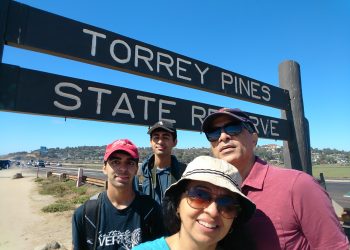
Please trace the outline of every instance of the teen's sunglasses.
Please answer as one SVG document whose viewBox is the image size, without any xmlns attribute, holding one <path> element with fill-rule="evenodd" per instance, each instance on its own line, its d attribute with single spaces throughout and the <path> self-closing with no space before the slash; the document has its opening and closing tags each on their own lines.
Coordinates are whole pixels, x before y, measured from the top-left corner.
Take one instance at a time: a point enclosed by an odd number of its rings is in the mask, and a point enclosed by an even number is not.
<svg viewBox="0 0 350 250">
<path fill-rule="evenodd" d="M 187 190 L 186 193 L 187 202 L 189 206 L 195 209 L 202 209 L 206 208 L 213 202 L 215 202 L 218 210 L 221 215 L 225 218 L 230 219 L 234 218 L 238 215 L 241 210 L 238 199 L 232 196 L 226 195 L 218 196 L 213 194 L 204 188 L 196 186 Z"/>
<path fill-rule="evenodd" d="M 207 136 L 208 141 L 212 142 L 217 141 L 220 137 L 222 130 L 227 134 L 231 136 L 235 136 L 240 134 L 242 132 L 243 128 L 246 128 L 249 132 L 250 130 L 250 129 L 245 123 L 241 122 L 239 123 L 229 123 L 224 126 L 215 128 L 206 132 L 205 131 L 206 138 Z"/>
</svg>

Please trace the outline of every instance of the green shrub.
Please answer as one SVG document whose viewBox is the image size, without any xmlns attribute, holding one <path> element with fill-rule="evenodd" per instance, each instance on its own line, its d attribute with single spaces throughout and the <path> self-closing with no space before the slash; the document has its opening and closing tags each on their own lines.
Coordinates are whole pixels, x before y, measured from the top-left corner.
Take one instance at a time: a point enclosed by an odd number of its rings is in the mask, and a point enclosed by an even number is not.
<svg viewBox="0 0 350 250">
<path fill-rule="evenodd" d="M 88 195 L 81 195 L 76 197 L 72 200 L 73 205 L 74 204 L 82 204 L 86 201 L 90 199 L 90 196 Z"/>
<path fill-rule="evenodd" d="M 44 179 L 39 177 L 40 178 L 37 178 L 33 181 L 40 183 L 44 181 Z"/>
<path fill-rule="evenodd" d="M 74 209 L 74 205 L 68 202 L 68 203 L 65 201 L 59 201 L 57 202 L 49 205 L 42 208 L 42 211 L 45 212 L 51 213 L 58 212 L 68 211 Z"/>
<path fill-rule="evenodd" d="M 48 195 L 53 195 L 58 197 L 62 197 L 65 193 L 70 192 L 70 189 L 62 182 L 50 182 L 52 183 L 47 183 L 43 185 L 42 184 L 42 188 L 39 193 L 41 194 Z"/>
<path fill-rule="evenodd" d="M 79 195 L 83 195 L 87 193 L 87 186 L 82 186 L 80 187 L 74 187 L 72 188 L 72 192 L 77 194 Z"/>
<path fill-rule="evenodd" d="M 46 179 L 39 178 L 35 180 L 40 186 L 39 193 L 45 195 L 52 195 L 61 199 L 52 204 L 46 206 L 41 210 L 44 212 L 54 213 L 55 212 L 61 212 L 75 209 L 77 204 L 81 204 L 88 200 L 93 195 L 104 190 L 104 188 L 91 185 L 87 184 L 80 187 L 76 187 L 76 182 L 72 180 L 59 181 L 58 177 L 52 177 L 52 176 Z"/>
</svg>

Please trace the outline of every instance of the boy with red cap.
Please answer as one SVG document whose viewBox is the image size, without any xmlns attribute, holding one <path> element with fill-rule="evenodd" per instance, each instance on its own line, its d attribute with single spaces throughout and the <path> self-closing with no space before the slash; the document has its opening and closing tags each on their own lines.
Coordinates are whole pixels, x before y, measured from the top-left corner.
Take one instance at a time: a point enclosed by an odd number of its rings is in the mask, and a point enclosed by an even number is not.
<svg viewBox="0 0 350 250">
<path fill-rule="evenodd" d="M 72 220 L 72 229 L 73 249 L 129 249 L 143 242 L 154 239 L 162 235 L 163 227 L 160 207 L 154 200 L 147 196 L 135 192 L 133 186 L 133 179 L 137 172 L 139 156 L 137 147 L 128 139 L 121 139 L 107 145 L 104 160 L 103 172 L 107 177 L 108 185 L 106 191 L 101 193 L 97 200 L 89 200 L 77 209 L 74 213 Z"/>
</svg>

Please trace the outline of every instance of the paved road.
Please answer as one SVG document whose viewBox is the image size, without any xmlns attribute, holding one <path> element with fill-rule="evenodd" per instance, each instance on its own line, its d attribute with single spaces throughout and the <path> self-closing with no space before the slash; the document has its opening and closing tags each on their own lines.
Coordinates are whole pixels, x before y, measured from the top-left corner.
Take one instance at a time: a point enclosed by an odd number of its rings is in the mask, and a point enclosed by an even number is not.
<svg viewBox="0 0 350 250">
<path fill-rule="evenodd" d="M 340 206 L 350 208 L 350 197 L 344 197 L 344 194 L 350 192 L 350 180 L 343 181 L 341 180 L 326 180 L 326 187 L 327 191 L 330 195 L 331 198 L 337 202 Z M 84 171 L 84 175 L 95 178 L 99 178 L 103 179 L 105 177 L 104 176 L 101 170 L 91 170 L 85 169 Z M 55 171 L 61 171 L 67 173 L 73 174 L 77 175 L 77 168 L 70 168 L 54 167 Z M 47 166 L 49 167 L 43 168 L 41 168 L 40 171 L 46 171 L 52 167 Z"/>
<path fill-rule="evenodd" d="M 344 197 L 344 195 L 350 192 L 350 180 L 346 181 L 328 181 L 327 179 L 326 184 L 326 189 L 329 194 L 330 194 L 331 198 L 344 208 L 350 208 L 350 197 Z"/>
</svg>

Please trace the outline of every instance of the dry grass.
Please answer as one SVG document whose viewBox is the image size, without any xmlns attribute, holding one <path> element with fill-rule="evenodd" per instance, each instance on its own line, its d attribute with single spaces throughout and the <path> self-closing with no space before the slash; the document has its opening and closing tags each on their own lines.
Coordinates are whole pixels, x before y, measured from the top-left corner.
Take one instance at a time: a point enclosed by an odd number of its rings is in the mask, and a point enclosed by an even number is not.
<svg viewBox="0 0 350 250">
<path fill-rule="evenodd" d="M 75 181 L 71 180 L 59 181 L 58 177 L 52 176 L 46 179 L 39 178 L 35 181 L 40 185 L 39 193 L 45 195 L 51 195 L 58 198 L 54 203 L 46 206 L 41 210 L 44 212 L 59 212 L 71 210 L 75 209 L 79 205 L 83 203 L 91 197 L 97 193 L 102 192 L 105 188 L 87 184 L 80 187 L 76 187 Z"/>
</svg>

